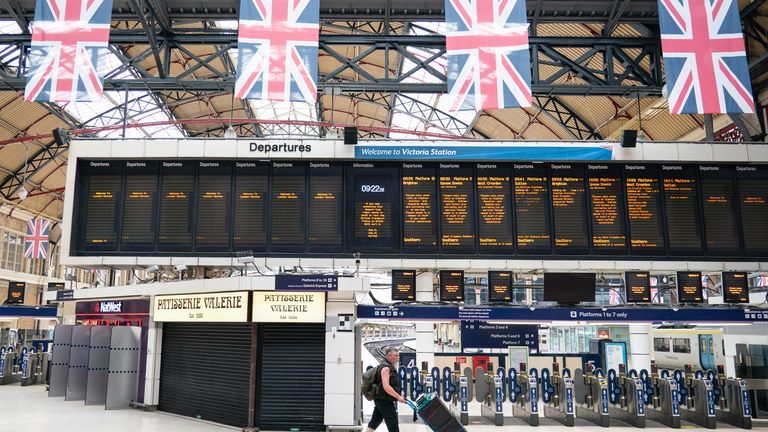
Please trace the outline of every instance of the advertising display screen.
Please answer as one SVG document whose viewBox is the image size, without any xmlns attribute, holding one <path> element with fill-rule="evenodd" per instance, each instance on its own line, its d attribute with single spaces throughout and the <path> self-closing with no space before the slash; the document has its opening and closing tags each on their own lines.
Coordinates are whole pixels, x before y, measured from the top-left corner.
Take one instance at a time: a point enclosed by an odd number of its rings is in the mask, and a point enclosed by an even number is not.
<svg viewBox="0 0 768 432">
<path fill-rule="evenodd" d="M 549 301 L 561 303 L 574 304 L 581 302 L 595 302 L 596 277 L 595 273 L 544 273 L 544 301 Z"/>
<path fill-rule="evenodd" d="M 712 260 L 768 260 L 768 169 L 765 165 L 629 164 L 610 162 L 488 162 L 484 163 L 311 161 L 80 160 L 77 169 L 69 254 L 77 256 L 172 256 L 176 254 L 230 257 L 247 250 L 261 256 L 378 257 L 424 258 L 445 257 L 504 259 L 511 257 L 630 260 L 645 259 Z"/>
</svg>

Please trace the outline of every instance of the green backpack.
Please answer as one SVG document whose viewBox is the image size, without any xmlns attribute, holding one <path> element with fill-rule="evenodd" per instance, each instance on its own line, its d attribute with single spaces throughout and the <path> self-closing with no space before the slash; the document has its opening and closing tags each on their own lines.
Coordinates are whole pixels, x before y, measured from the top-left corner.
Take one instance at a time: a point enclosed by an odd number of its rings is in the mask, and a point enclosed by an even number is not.
<svg viewBox="0 0 768 432">
<path fill-rule="evenodd" d="M 361 386 L 361 390 L 362 394 L 367 400 L 372 401 L 378 395 L 380 387 L 377 377 L 380 376 L 383 365 L 379 365 L 378 367 L 374 367 L 369 369 L 362 374 Z"/>
</svg>

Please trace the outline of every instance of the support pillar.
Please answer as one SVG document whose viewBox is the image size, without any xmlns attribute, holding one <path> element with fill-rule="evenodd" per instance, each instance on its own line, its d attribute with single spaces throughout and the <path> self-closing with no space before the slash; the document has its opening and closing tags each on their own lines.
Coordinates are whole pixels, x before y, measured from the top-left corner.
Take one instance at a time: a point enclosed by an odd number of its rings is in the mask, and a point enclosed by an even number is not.
<svg viewBox="0 0 768 432">
<path fill-rule="evenodd" d="M 629 324 L 629 351 L 630 351 L 628 368 L 635 369 L 638 373 L 643 369 L 650 372 L 651 358 L 650 350 L 651 344 L 651 326 L 646 324 Z"/>
<path fill-rule="evenodd" d="M 434 333 L 434 324 L 428 323 L 416 322 L 416 365 L 420 368 L 421 362 L 426 361 L 431 367 L 434 366 Z M 429 302 L 434 301 L 433 277 L 432 272 L 427 270 L 417 274 L 416 279 L 416 300 L 419 301 Z"/>
<path fill-rule="evenodd" d="M 144 405 L 150 409 L 152 409 L 158 405 L 159 399 L 160 370 L 162 351 L 162 323 L 156 323 L 151 318 L 148 324 L 146 366 L 144 392 Z"/>
</svg>

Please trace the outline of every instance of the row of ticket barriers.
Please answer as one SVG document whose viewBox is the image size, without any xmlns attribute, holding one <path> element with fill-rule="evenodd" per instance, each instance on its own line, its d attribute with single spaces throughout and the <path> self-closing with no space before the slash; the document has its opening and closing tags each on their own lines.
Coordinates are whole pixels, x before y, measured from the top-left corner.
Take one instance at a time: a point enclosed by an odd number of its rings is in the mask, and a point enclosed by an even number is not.
<svg viewBox="0 0 768 432">
<path fill-rule="evenodd" d="M 543 406 L 543 416 L 557 421 L 566 426 L 574 426 L 576 417 L 609 428 L 612 418 L 639 428 L 645 428 L 646 418 L 673 428 L 681 428 L 681 419 L 706 428 L 715 429 L 718 421 L 746 429 L 752 429 L 752 414 L 746 380 L 726 377 L 722 365 L 715 371 L 693 371 L 689 365 L 683 370 L 661 370 L 652 362 L 650 374 L 645 368 L 639 372 L 619 366 L 619 370 L 609 369 L 607 373 L 590 363 L 572 373 L 569 369 L 560 370 L 558 363 L 553 363 L 551 371 L 545 367 L 539 372 L 535 368 L 527 369 L 523 362 L 518 369 L 493 368 L 492 363 L 473 371 L 468 367 L 462 371 L 459 364 L 455 363 L 453 371 L 449 367 L 429 369 L 425 361 L 420 369 L 400 367 L 399 373 L 402 396 L 414 400 L 423 393 L 440 395 L 463 425 L 469 425 L 469 404 L 473 399 L 480 403 L 482 415 L 498 426 L 504 426 L 505 409 L 511 402 L 511 414 L 532 426 L 538 426 Z"/>
<path fill-rule="evenodd" d="M 13 346 L 3 347 L 0 347 L 0 385 L 4 385 L 18 383 L 22 386 L 47 383 L 51 357 L 51 354 L 40 349 L 24 347 L 17 351 Z"/>
</svg>

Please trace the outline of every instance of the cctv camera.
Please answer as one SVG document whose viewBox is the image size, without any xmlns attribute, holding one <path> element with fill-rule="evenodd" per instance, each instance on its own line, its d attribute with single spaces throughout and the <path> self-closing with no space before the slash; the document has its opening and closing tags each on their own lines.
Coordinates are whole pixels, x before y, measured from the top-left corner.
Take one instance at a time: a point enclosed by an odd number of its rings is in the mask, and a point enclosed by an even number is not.
<svg viewBox="0 0 768 432">
<path fill-rule="evenodd" d="M 183 264 L 179 264 L 181 265 L 176 265 L 173 267 L 174 271 L 179 272 L 187 270 L 187 265 Z"/>
</svg>

